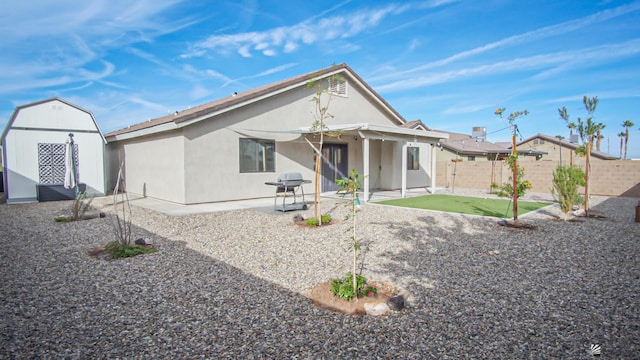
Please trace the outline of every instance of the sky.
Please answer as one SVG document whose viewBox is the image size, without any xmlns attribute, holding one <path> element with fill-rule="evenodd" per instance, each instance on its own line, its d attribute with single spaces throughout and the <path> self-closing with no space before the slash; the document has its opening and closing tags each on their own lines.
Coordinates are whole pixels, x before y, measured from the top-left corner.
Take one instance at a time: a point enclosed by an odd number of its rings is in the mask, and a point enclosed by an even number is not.
<svg viewBox="0 0 640 360">
<path fill-rule="evenodd" d="M 313 2 L 240 0 L 85 0 L 4 1 L 0 7 L 0 127 L 4 128 L 17 106 L 57 96 L 91 112 L 104 133 L 250 89 L 345 62 L 408 121 L 419 119 L 432 129 L 470 134 L 474 126 L 486 127 L 489 142 L 510 141 L 509 123 L 494 114 L 496 108 L 506 108 L 506 113 L 527 110 L 530 114 L 517 120 L 519 141 L 538 134 L 570 136 L 565 122 L 558 116 L 558 108 L 566 107 L 573 122 L 588 117 L 582 102 L 583 95 L 600 99 L 593 119 L 605 125 L 601 150 L 619 157 L 622 123 L 628 119 L 636 125 L 629 129 L 628 157 L 640 160 L 640 1 L 592 0 L 553 0 L 519 1 L 496 0 L 358 1 L 317 1 Z"/>
</svg>

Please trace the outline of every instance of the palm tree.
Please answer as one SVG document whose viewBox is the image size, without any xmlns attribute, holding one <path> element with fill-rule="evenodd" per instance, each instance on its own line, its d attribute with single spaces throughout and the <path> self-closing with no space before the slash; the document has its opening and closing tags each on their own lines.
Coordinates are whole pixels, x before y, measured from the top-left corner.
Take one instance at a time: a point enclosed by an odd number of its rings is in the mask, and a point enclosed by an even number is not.
<svg viewBox="0 0 640 360">
<path fill-rule="evenodd" d="M 629 120 L 625 120 L 622 125 L 625 129 L 625 138 L 624 147 L 625 145 L 624 154 L 624 158 L 626 161 L 627 157 L 628 144 L 629 134 L 629 128 L 634 126 L 634 123 Z"/>
<path fill-rule="evenodd" d="M 560 165 L 562 165 L 562 140 L 566 138 L 565 137 L 561 135 L 557 135 L 555 136 L 559 141 L 559 155 Z"/>
<path fill-rule="evenodd" d="M 598 102 L 597 96 L 590 98 L 584 95 L 583 100 L 584 107 L 587 111 L 588 116 L 585 123 L 579 116 L 578 118 L 576 127 L 582 143 L 582 146 L 575 150 L 577 152 L 584 153 L 586 157 L 585 164 L 585 186 L 584 207 L 585 213 L 588 217 L 589 205 L 588 201 L 589 197 L 590 156 L 591 150 L 593 145 L 595 136 L 599 130 L 603 129 L 605 125 L 601 123 L 595 123 L 593 120 L 593 115 L 596 109 Z M 558 108 L 559 115 L 568 125 L 573 124 L 569 122 L 569 115 L 566 107 Z"/>
<path fill-rule="evenodd" d="M 566 107 L 563 107 L 558 109 L 559 114 L 560 116 L 565 122 L 570 131 L 570 136 L 569 141 L 571 144 L 573 135 L 573 130 L 577 127 L 575 123 L 569 121 L 569 115 L 567 110 Z M 570 166 L 574 165 L 573 164 L 573 153 L 574 152 L 570 151 Z"/>
<path fill-rule="evenodd" d="M 595 124 L 595 129 L 596 133 L 595 137 L 596 145 L 595 147 L 596 151 L 600 151 L 600 149 L 601 139 L 605 137 L 602 135 L 601 134 L 601 130 L 605 128 L 607 126 L 606 125 L 602 123 L 597 123 L 599 124 Z M 593 146 L 593 140 L 592 142 L 592 148 Z"/>
<path fill-rule="evenodd" d="M 597 130 L 596 141 L 596 150 L 599 151 L 600 151 L 601 147 L 601 141 L 604 137 L 605 136 L 601 135 L 601 131 L 605 126 L 604 124 L 602 127 Z"/>
<path fill-rule="evenodd" d="M 625 132 L 621 132 L 617 135 L 620 137 L 620 159 L 623 159 L 623 147 L 624 139 L 626 135 Z"/>
</svg>

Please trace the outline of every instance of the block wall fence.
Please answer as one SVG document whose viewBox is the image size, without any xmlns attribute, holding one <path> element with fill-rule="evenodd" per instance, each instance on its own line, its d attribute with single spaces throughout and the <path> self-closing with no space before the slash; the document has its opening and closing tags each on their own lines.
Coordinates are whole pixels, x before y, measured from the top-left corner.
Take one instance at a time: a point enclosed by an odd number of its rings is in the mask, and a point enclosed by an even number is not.
<svg viewBox="0 0 640 360">
<path fill-rule="evenodd" d="M 457 188 L 486 189 L 489 193 L 491 182 L 501 184 L 509 181 L 511 171 L 506 163 L 501 161 L 494 162 L 490 161 L 461 161 L 457 162 L 447 161 L 438 161 L 436 172 L 436 186 L 440 188 Z M 594 195 L 636 197 L 640 199 L 640 161 L 632 160 L 598 160 L 591 162 L 590 194 Z M 524 178 L 532 183 L 533 188 L 529 191 L 543 193 L 550 193 L 552 187 L 553 173 L 558 164 L 554 161 L 545 161 L 525 160 L 518 163 L 525 168 Z M 578 159 L 574 165 L 579 165 L 584 171 L 585 167 L 584 159 Z"/>
</svg>

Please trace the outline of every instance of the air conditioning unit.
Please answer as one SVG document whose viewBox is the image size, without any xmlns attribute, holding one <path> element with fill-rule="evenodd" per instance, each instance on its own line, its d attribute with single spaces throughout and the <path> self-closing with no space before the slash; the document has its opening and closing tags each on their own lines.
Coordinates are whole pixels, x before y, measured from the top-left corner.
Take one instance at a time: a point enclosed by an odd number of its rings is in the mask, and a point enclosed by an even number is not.
<svg viewBox="0 0 640 360">
<path fill-rule="evenodd" d="M 473 127 L 472 130 L 472 138 L 477 141 L 482 141 L 483 143 L 486 139 L 486 135 L 487 131 L 486 127 Z"/>
</svg>

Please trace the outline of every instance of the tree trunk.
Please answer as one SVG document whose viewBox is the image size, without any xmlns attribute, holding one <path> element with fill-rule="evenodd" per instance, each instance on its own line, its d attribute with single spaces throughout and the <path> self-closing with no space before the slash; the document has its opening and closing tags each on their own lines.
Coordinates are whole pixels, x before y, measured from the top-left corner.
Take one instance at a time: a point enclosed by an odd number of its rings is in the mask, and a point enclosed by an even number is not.
<svg viewBox="0 0 640 360">
<path fill-rule="evenodd" d="M 626 128 L 625 137 L 625 144 L 624 157 L 625 161 L 627 159 L 628 143 L 629 133 L 628 128 Z"/>
<path fill-rule="evenodd" d="M 513 220 L 516 221 L 518 220 L 518 203 L 517 180 L 517 157 L 516 140 L 515 129 L 512 138 L 512 155 L 515 157 L 513 163 Z"/>
<path fill-rule="evenodd" d="M 585 177 L 585 199 L 584 203 L 585 209 L 585 215 L 588 216 L 589 204 L 589 186 L 590 164 L 590 160 L 591 144 L 587 142 L 586 147 L 586 159 L 585 164 L 586 162 Z"/>
<path fill-rule="evenodd" d="M 320 198 L 320 188 L 321 190 L 320 181 L 320 177 L 321 155 L 317 153 L 315 164 L 315 179 L 314 210 L 314 214 L 317 222 L 320 226 L 321 224 Z"/>
</svg>

